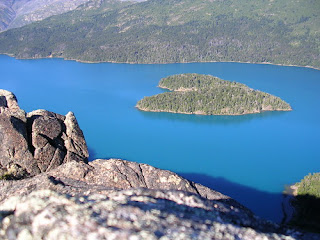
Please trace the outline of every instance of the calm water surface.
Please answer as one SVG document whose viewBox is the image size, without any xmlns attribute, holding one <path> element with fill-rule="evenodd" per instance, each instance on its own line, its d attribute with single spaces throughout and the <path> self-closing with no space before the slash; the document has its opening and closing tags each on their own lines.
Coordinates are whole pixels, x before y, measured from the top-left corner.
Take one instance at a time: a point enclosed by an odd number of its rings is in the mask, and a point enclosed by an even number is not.
<svg viewBox="0 0 320 240">
<path fill-rule="evenodd" d="M 18 60 L 5 56 L 0 56 L 0 87 L 14 92 L 17 96 L 21 107 L 27 111 L 38 109 L 45 109 L 65 115 L 70 110 L 74 112 L 84 133 L 90 150 L 91 158 L 120 158 L 150 164 L 157 167 L 174 171 L 188 178 L 202 183 L 233 197 L 263 217 L 277 221 L 281 220 L 281 193 L 286 185 L 298 181 L 309 172 L 320 172 L 320 71 L 306 68 L 253 64 L 229 63 L 205 63 L 148 65 L 113 64 L 109 63 L 87 64 L 57 59 L 29 60 Z M 290 103 L 294 110 L 290 112 L 272 112 L 242 116 L 204 116 L 142 112 L 133 107 L 140 98 L 163 92 L 157 86 L 160 79 L 169 75 L 180 73 L 195 73 L 210 74 L 228 80 L 237 81 L 278 96 Z"/>
</svg>

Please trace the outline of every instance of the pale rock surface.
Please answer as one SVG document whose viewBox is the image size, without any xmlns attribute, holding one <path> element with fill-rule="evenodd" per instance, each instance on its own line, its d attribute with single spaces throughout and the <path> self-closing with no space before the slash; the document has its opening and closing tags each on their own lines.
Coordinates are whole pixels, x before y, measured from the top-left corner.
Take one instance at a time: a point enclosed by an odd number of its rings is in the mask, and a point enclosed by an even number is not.
<svg viewBox="0 0 320 240">
<path fill-rule="evenodd" d="M 285 230 L 255 217 L 242 210 L 218 201 L 208 200 L 187 192 L 170 190 L 128 189 L 103 195 L 95 194 L 85 197 L 72 197 L 68 195 L 60 194 L 50 190 L 35 191 L 25 196 L 17 196 L 7 199 L 0 207 L 0 217 L 1 225 L 0 238 L 5 239 L 16 239 L 20 240 L 37 239 L 46 239 L 50 240 L 63 239 L 75 239 L 79 240 L 90 239 L 146 239 L 150 240 L 159 239 L 186 240 L 190 239 L 243 240 L 283 240 L 306 239 L 303 235 L 295 231 Z"/>
<path fill-rule="evenodd" d="M 92 161 L 87 164 L 83 162 L 71 161 L 64 164 L 52 170 L 27 179 L 23 179 L 18 181 L 0 181 L 0 202 L 17 193 L 20 195 L 26 195 L 36 190 L 51 189 L 63 193 L 71 195 L 88 195 L 96 193 L 101 194 L 124 189 L 141 188 L 171 190 L 180 190 L 196 194 L 210 200 L 217 200 L 230 203 L 240 208 L 248 210 L 229 197 L 199 184 L 190 181 L 170 171 L 159 169 L 146 164 L 141 164 L 124 160 L 114 159 L 104 160 L 100 159 Z"/>
<path fill-rule="evenodd" d="M 320 239 L 319 235 L 299 232 L 261 219 L 231 198 L 201 185 L 189 181 L 172 172 L 155 168 L 145 164 L 141 164 L 115 159 L 108 160 L 96 160 L 87 164 L 83 162 L 72 161 L 61 165 L 53 170 L 30 178 L 17 181 L 0 181 L 0 239 L 7 239 L 153 239 L 217 239 L 244 240 L 261 239 L 313 240 Z"/>
</svg>

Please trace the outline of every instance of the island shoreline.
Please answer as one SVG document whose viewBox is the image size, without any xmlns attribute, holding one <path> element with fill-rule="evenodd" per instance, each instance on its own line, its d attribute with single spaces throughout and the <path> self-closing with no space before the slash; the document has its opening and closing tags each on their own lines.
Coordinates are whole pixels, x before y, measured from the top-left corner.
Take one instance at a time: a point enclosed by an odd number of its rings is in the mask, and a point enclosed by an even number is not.
<svg viewBox="0 0 320 240">
<path fill-rule="evenodd" d="M 184 114 L 193 115 L 210 116 L 240 116 L 252 114 L 259 114 L 265 112 L 289 112 L 293 110 L 294 109 L 288 110 L 282 110 L 264 111 L 250 113 L 236 114 L 208 114 L 192 113 L 182 112 L 178 112 L 163 110 L 149 110 L 141 108 L 136 105 L 135 108 L 136 108 L 141 111 L 146 112 L 156 112 L 160 113 L 161 112 L 167 113 Z"/>
</svg>

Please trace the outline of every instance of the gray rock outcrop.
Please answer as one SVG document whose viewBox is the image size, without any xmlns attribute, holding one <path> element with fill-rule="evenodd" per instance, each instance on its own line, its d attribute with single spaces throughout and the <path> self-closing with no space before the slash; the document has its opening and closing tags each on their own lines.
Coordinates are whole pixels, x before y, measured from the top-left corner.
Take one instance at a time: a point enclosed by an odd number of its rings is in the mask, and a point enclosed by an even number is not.
<svg viewBox="0 0 320 240">
<path fill-rule="evenodd" d="M 19 178 L 26 174 L 34 175 L 40 172 L 36 161 L 33 157 L 30 151 L 28 142 L 27 129 L 27 122 L 26 113 L 19 108 L 16 97 L 12 93 L 5 90 L 0 90 L 0 138 L 1 142 L 0 149 L 0 172 L 1 176 L 5 176 L 10 174 L 15 176 L 15 178 Z"/>
<path fill-rule="evenodd" d="M 38 175 L 34 177 L 17 181 L 4 181 L 0 182 L 0 202 L 16 193 L 20 195 L 25 195 L 37 190 L 50 189 L 59 192 L 71 195 L 85 195 L 107 193 L 118 190 L 137 188 L 142 188 L 168 190 L 179 190 L 196 194 L 210 200 L 218 200 L 232 203 L 233 205 L 243 209 L 245 208 L 229 197 L 199 184 L 189 181 L 170 171 L 159 169 L 146 164 L 142 164 L 116 159 L 103 160 L 99 159 L 88 163 L 73 161 L 64 164 L 50 171 Z"/>
<path fill-rule="evenodd" d="M 39 173 L 49 171 L 62 164 L 74 160 L 87 162 L 88 156 L 88 152 L 85 140 L 82 132 L 73 113 L 70 112 L 65 116 L 57 114 L 44 110 L 37 110 L 27 114 L 18 105 L 17 100 L 13 93 L 5 90 L 0 90 L 0 138 L 1 142 L 0 151 L 0 178 L 9 178 L 18 179 L 30 176 L 34 176 Z"/>
<path fill-rule="evenodd" d="M 299 239 L 312 240 L 319 239 L 319 235 L 304 233 L 268 222 L 257 217 L 249 210 L 227 196 L 201 185 L 189 181 L 172 172 L 155 168 L 145 164 L 141 164 L 115 159 L 108 160 L 96 160 L 87 164 L 83 162 L 70 161 L 52 170 L 27 179 L 16 181 L 0 181 L 0 238 L 5 239 L 175 239 L 264 239 Z"/>
</svg>

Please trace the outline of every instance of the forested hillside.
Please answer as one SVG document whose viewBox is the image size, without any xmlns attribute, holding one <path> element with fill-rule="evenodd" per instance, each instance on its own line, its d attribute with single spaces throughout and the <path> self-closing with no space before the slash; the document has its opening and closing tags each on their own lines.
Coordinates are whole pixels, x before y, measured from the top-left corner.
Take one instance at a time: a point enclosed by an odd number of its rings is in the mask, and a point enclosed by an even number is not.
<svg viewBox="0 0 320 240">
<path fill-rule="evenodd" d="M 320 0 L 307 0 L 303 1 L 295 0 L 227 0 L 221 1 L 199 0 L 153 0 L 132 4 L 109 0 L 104 0 L 104 4 L 109 5 L 113 3 L 117 5 L 110 8 L 102 5 L 98 8 L 77 10 L 57 16 L 17 29 L 8 30 L 0 35 L 0 53 L 8 53 L 20 58 L 59 57 L 84 61 L 97 61 L 144 63 L 162 63 L 204 61 L 268 62 L 278 64 L 309 66 L 320 68 Z"/>
</svg>

